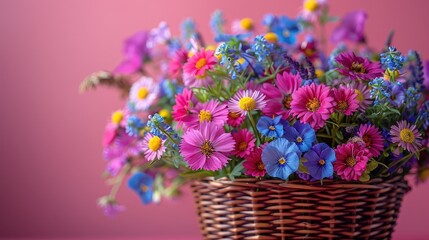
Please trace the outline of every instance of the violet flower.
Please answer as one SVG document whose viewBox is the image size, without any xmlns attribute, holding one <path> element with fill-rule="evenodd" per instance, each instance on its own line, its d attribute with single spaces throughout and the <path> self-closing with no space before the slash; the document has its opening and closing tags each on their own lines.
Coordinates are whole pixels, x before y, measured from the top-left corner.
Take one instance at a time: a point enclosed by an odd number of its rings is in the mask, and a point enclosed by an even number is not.
<svg viewBox="0 0 429 240">
<path fill-rule="evenodd" d="M 119 74 L 131 74 L 136 72 L 140 68 L 142 64 L 144 59 L 149 57 L 149 50 L 147 44 L 149 37 L 149 33 L 146 31 L 141 31 L 136 33 L 132 36 L 126 39 L 124 43 L 123 54 L 125 55 L 125 59 L 118 65 L 114 71 L 114 73 Z"/>
<path fill-rule="evenodd" d="M 364 30 L 365 22 L 367 18 L 366 12 L 362 11 L 354 11 L 345 15 L 342 19 L 339 26 L 335 28 L 331 36 L 331 42 L 336 43 L 341 42 L 347 40 L 358 43 L 361 42 L 365 42 Z"/>
</svg>

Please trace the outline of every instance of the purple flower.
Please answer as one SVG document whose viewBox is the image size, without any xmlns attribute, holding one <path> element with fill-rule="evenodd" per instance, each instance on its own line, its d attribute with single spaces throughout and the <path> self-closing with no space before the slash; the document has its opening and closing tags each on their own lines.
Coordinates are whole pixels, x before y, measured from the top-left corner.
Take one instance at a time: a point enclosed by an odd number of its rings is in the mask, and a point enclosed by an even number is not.
<svg viewBox="0 0 429 240">
<path fill-rule="evenodd" d="M 429 90 L 429 61 L 424 61 L 423 65 L 424 67 L 424 80 L 423 84 L 425 88 L 425 89 Z"/>
<path fill-rule="evenodd" d="M 149 50 L 147 47 L 147 42 L 149 38 L 149 33 L 146 31 L 141 31 L 136 33 L 132 36 L 125 40 L 124 44 L 123 53 L 125 55 L 125 59 L 118 65 L 114 71 L 117 74 L 131 74 L 137 71 L 141 67 L 143 60 L 149 56 Z"/>
<path fill-rule="evenodd" d="M 362 11 L 353 11 L 344 16 L 339 26 L 335 28 L 331 36 L 331 42 L 336 43 L 347 40 L 358 43 L 359 42 L 365 42 L 364 29 L 365 24 L 367 17 L 366 12 Z"/>
<path fill-rule="evenodd" d="M 355 55 L 355 53 L 350 51 L 351 52 L 344 52 L 338 55 L 335 59 L 340 66 L 340 68 L 336 68 L 341 75 L 349 77 L 353 80 L 364 80 L 368 81 L 378 77 L 382 76 L 384 71 L 383 70 L 380 63 L 372 62 L 366 58 L 360 57 Z"/>
<path fill-rule="evenodd" d="M 118 204 L 115 200 L 108 196 L 103 196 L 105 197 L 101 197 L 98 201 L 98 206 L 102 209 L 104 214 L 108 217 L 113 218 L 119 213 L 125 210 L 125 207 L 121 205 Z"/>
<path fill-rule="evenodd" d="M 311 176 L 315 179 L 319 180 L 325 178 L 331 177 L 333 174 L 333 167 L 332 163 L 336 161 L 336 158 L 334 150 L 324 143 L 320 143 L 313 146 L 308 152 L 304 154 L 304 158 L 308 161 L 303 163 L 308 169 Z"/>
</svg>

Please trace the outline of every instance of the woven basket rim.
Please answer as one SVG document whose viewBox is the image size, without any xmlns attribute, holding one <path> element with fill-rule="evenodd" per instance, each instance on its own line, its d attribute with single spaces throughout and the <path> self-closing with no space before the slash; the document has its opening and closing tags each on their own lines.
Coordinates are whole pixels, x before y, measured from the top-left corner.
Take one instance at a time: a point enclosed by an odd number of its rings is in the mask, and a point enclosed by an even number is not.
<svg viewBox="0 0 429 240">
<path fill-rule="evenodd" d="M 407 182 L 403 176 L 397 176 L 390 178 L 376 178 L 364 183 L 357 181 L 332 180 L 328 179 L 324 179 L 322 183 L 318 181 L 294 180 L 286 181 L 278 179 L 269 179 L 247 178 L 236 178 L 235 180 L 231 180 L 225 177 L 223 178 L 216 179 L 213 177 L 208 177 L 201 179 L 195 181 L 200 181 L 207 182 L 211 184 L 218 184 L 236 186 L 249 187 L 254 186 L 278 188 L 291 188 L 311 190 L 341 189 L 355 188 L 356 189 L 382 189 L 387 187 L 391 187 L 392 184 L 397 184 L 398 182 L 402 182 L 408 186 Z"/>
</svg>

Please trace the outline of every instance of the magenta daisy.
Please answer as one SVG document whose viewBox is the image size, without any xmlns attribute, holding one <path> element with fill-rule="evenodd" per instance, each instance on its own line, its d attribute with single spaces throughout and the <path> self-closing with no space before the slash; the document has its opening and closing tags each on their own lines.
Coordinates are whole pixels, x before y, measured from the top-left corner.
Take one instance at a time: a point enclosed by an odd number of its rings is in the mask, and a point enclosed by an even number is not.
<svg viewBox="0 0 429 240">
<path fill-rule="evenodd" d="M 302 123 L 307 123 L 311 125 L 311 127 L 317 130 L 321 128 L 325 125 L 325 121 L 329 118 L 334 109 L 335 104 L 334 100 L 331 96 L 330 88 L 322 84 L 321 85 L 317 85 L 313 84 L 301 87 L 293 93 L 292 98 L 291 105 L 291 109 L 293 116 L 299 118 Z"/>
<path fill-rule="evenodd" d="M 188 53 L 187 51 L 183 49 L 178 49 L 180 50 L 176 50 L 169 63 L 169 72 L 172 78 L 177 78 L 182 75 L 183 67 L 183 65 L 187 62 L 188 58 Z"/>
<path fill-rule="evenodd" d="M 335 109 L 339 112 L 343 113 L 344 115 L 349 116 L 351 115 L 358 110 L 359 106 L 359 102 L 357 99 L 357 95 L 353 89 L 341 86 L 338 88 L 334 88 L 333 90 L 334 98 L 336 105 Z"/>
<path fill-rule="evenodd" d="M 344 76 L 350 77 L 350 79 L 355 80 L 359 79 L 368 81 L 374 79 L 374 78 L 383 76 L 384 71 L 383 70 L 380 63 L 376 62 L 372 62 L 367 59 L 362 57 L 356 56 L 354 52 L 344 52 L 340 54 L 335 58 L 337 63 L 342 67 L 337 69 L 340 74 Z"/>
<path fill-rule="evenodd" d="M 234 96 L 228 103 L 228 108 L 230 112 L 241 113 L 239 114 L 245 115 L 250 111 L 255 110 L 259 110 L 263 109 L 266 105 L 265 95 L 260 92 L 261 91 L 245 90 L 239 90 Z"/>
<path fill-rule="evenodd" d="M 255 177 L 261 177 L 265 176 L 266 172 L 265 166 L 263 162 L 261 157 L 263 149 L 260 147 L 264 147 L 262 146 L 254 149 L 249 155 L 245 157 L 245 161 L 243 162 L 243 166 L 245 170 L 245 174 L 248 175 Z"/>
<path fill-rule="evenodd" d="M 365 110 L 371 103 L 370 91 L 369 87 L 365 83 L 358 81 L 354 81 L 351 85 L 357 95 L 356 99 L 358 100 L 359 104 L 359 110 L 363 112 L 365 112 Z"/>
<path fill-rule="evenodd" d="M 199 76 L 194 76 L 188 73 L 184 73 L 183 76 L 183 81 L 185 86 L 191 88 L 206 87 L 212 84 L 213 83 L 212 79 L 208 76 L 207 75 Z"/>
<path fill-rule="evenodd" d="M 240 114 L 240 113 L 233 112 L 229 112 L 228 115 L 227 124 L 230 126 L 234 127 L 238 127 L 244 122 L 245 118 L 245 116 Z"/>
<path fill-rule="evenodd" d="M 381 153 L 384 147 L 384 141 L 385 141 L 381 134 L 381 133 L 378 128 L 372 125 L 368 124 L 361 124 L 357 133 L 357 134 L 362 141 L 364 142 L 366 146 L 365 146 L 370 152 L 373 158 L 374 157 L 378 157 Z"/>
<path fill-rule="evenodd" d="M 156 159 L 159 160 L 166 149 L 166 146 L 164 145 L 166 140 L 162 140 L 160 137 L 150 134 L 152 133 L 147 133 L 144 138 L 142 142 L 143 150 L 143 152 L 145 156 L 148 161 L 152 161 Z"/>
<path fill-rule="evenodd" d="M 214 51 L 202 49 L 200 51 L 195 53 L 192 57 L 189 58 L 187 62 L 183 67 L 184 72 L 191 75 L 191 76 L 199 78 L 204 77 L 207 75 L 206 71 L 213 69 L 217 61 L 216 57 L 214 55 Z"/>
<path fill-rule="evenodd" d="M 228 154 L 234 150 L 235 142 L 230 133 L 225 133 L 223 128 L 211 122 L 202 122 L 200 129 L 189 129 L 183 136 L 180 146 L 180 150 L 181 154 L 192 170 L 197 170 L 201 169 L 213 171 L 220 169 L 228 163 Z"/>
<path fill-rule="evenodd" d="M 282 115 L 285 120 L 291 115 L 291 107 L 292 95 L 301 85 L 302 80 L 299 74 L 294 75 L 289 73 L 285 71 L 285 72 L 277 74 L 275 82 L 275 86 L 269 83 L 264 83 L 261 90 L 266 96 L 268 101 L 266 107 L 262 110 L 264 114 L 270 117 Z"/>
<path fill-rule="evenodd" d="M 174 121 L 178 122 L 177 127 L 179 127 L 192 120 L 191 111 L 197 101 L 193 94 L 192 90 L 185 88 L 181 94 L 177 94 L 175 97 L 176 102 L 173 108 L 172 114 Z"/>
<path fill-rule="evenodd" d="M 333 164 L 334 166 L 334 170 L 340 178 L 347 181 L 354 180 L 359 180 L 359 179 L 366 169 L 367 162 L 372 157 L 368 149 L 362 147 L 357 143 L 350 142 L 345 144 L 339 145 L 335 150 L 336 160 Z"/>
<path fill-rule="evenodd" d="M 241 129 L 236 132 L 232 132 L 232 136 L 235 142 L 235 148 L 232 152 L 232 154 L 238 157 L 244 157 L 249 155 L 253 150 L 255 146 L 255 138 L 254 136 L 249 130 L 245 129 Z"/>
<path fill-rule="evenodd" d="M 393 143 L 398 143 L 399 147 L 401 147 L 406 150 L 412 153 L 415 153 L 419 151 L 419 149 L 422 145 L 422 136 L 418 131 L 416 125 L 413 124 L 413 125 L 404 120 L 403 120 L 392 126 L 390 131 L 391 139 Z"/>
<path fill-rule="evenodd" d="M 213 100 L 213 99 L 205 103 L 198 103 L 192 111 L 192 119 L 185 125 L 189 128 L 198 128 L 202 122 L 212 122 L 219 126 L 223 126 L 227 120 L 228 116 L 228 111 L 225 104 L 220 104 L 217 100 Z"/>
</svg>

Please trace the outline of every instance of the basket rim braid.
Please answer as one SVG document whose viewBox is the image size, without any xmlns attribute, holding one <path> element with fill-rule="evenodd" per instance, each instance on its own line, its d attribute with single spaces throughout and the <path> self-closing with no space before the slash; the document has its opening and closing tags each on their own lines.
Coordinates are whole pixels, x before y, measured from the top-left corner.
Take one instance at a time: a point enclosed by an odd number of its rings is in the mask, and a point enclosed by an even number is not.
<svg viewBox="0 0 429 240">
<path fill-rule="evenodd" d="M 254 178 L 242 178 L 233 180 L 208 178 L 192 181 L 191 186 L 197 207 L 201 230 L 205 239 L 390 239 L 395 227 L 403 197 L 410 189 L 407 181 L 401 175 L 388 179 L 374 179 L 366 183 L 361 183 L 331 180 L 324 180 L 322 186 L 319 180 L 314 182 L 299 180 L 292 180 L 287 182 L 280 180 L 262 180 Z"/>
</svg>

